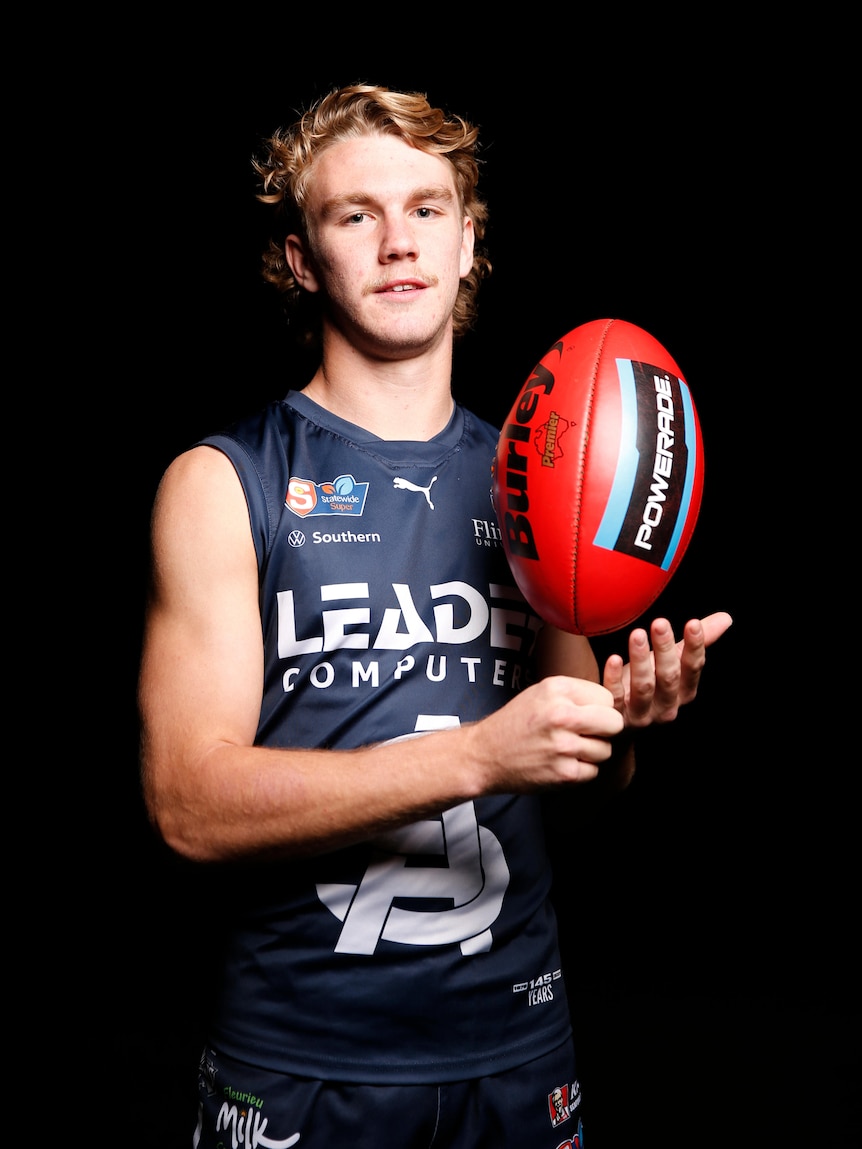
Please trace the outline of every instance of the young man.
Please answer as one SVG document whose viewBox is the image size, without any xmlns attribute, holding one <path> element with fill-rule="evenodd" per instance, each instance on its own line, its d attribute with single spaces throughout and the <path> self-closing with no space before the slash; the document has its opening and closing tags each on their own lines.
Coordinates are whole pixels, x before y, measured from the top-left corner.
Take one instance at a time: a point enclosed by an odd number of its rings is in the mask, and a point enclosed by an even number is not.
<svg viewBox="0 0 862 1149">
<path fill-rule="evenodd" d="M 476 192 L 475 129 L 430 107 L 423 97 L 359 86 L 330 93 L 289 130 L 276 133 L 259 168 L 264 198 L 278 209 L 282 233 L 265 258 L 267 278 L 316 316 L 321 336 L 321 365 L 305 387 L 176 458 L 161 481 L 153 516 L 153 574 L 140 679 L 144 787 L 152 820 L 171 847 L 188 858 L 225 864 L 223 912 L 213 926 L 213 945 L 224 948 L 223 972 L 200 1068 L 200 1109 L 193 1145 L 347 1146 L 552 1149 L 581 1143 L 580 1096 L 539 811 L 539 793 L 588 783 L 604 771 L 630 777 L 632 730 L 671 719 L 696 692 L 707 648 L 731 623 L 724 613 L 689 622 L 679 643 L 665 619 L 630 635 L 628 665 L 614 655 L 600 676 L 588 640 L 545 627 L 519 596 L 501 548 L 489 491 L 497 430 L 452 402 L 452 339 L 469 325 L 478 279 L 488 265 L 479 251 L 486 211 Z"/>
</svg>

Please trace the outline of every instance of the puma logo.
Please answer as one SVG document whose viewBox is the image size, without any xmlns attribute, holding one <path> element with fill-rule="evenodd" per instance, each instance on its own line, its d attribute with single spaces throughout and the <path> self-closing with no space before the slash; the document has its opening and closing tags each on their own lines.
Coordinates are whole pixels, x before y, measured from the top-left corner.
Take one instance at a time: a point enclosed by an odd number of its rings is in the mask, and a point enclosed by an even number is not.
<svg viewBox="0 0 862 1149">
<path fill-rule="evenodd" d="M 423 493 L 431 510 L 435 509 L 430 497 L 430 488 L 437 479 L 435 475 L 427 487 L 423 487 L 415 484 L 405 479 L 398 477 L 393 479 L 395 489 L 404 489 Z"/>
</svg>

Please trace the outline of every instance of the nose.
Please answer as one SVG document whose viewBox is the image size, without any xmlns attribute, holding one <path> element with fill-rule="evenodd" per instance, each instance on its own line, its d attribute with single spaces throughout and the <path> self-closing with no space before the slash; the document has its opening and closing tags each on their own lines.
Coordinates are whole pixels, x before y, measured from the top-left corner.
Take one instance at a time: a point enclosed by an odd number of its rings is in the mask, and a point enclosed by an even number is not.
<svg viewBox="0 0 862 1149">
<path fill-rule="evenodd" d="M 384 229 L 381 239 L 380 258 L 382 262 L 392 262 L 402 259 L 416 260 L 418 256 L 418 245 L 414 231 L 410 223 L 401 213 L 387 215 L 384 221 Z"/>
</svg>

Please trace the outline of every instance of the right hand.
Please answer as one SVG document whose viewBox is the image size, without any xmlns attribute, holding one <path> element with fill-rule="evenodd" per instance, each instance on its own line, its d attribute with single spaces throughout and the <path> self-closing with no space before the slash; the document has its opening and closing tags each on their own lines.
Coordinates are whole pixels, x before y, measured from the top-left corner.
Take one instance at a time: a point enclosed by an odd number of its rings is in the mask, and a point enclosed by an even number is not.
<svg viewBox="0 0 862 1149">
<path fill-rule="evenodd" d="M 487 761 L 487 792 L 522 793 L 563 783 L 590 781 L 598 775 L 600 766 L 609 760 L 613 752 L 612 739 L 623 731 L 624 719 L 615 707 L 613 694 L 602 685 L 588 680 L 561 675 L 552 675 L 527 688 L 496 712 L 470 728 L 476 741 L 475 751 L 479 758 Z"/>
</svg>

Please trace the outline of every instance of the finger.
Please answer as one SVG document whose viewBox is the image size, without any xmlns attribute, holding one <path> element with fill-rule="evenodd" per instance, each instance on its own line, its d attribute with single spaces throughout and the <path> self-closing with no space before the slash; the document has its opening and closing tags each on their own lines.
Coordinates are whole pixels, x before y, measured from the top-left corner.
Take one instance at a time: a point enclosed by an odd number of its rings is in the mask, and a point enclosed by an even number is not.
<svg viewBox="0 0 862 1149">
<path fill-rule="evenodd" d="M 617 654 L 611 654 L 605 664 L 602 682 L 605 687 L 613 695 L 613 704 L 616 710 L 623 714 L 625 710 L 625 669 L 624 662 L 621 656 Z"/>
<path fill-rule="evenodd" d="M 681 681 L 683 676 L 681 663 L 684 656 L 679 647 L 686 645 L 677 643 L 670 624 L 667 619 L 660 618 L 653 621 L 651 628 L 651 634 L 655 666 L 655 685 L 653 705 L 653 711 L 660 720 L 670 720 L 676 716 L 680 700 Z"/>
<path fill-rule="evenodd" d="M 624 724 L 621 714 L 609 702 L 600 704 L 590 703 L 573 706 L 565 713 L 561 713 L 557 719 L 560 730 L 579 736 L 593 738 L 612 738 L 622 731 Z"/>
<path fill-rule="evenodd" d="M 679 670 L 678 693 L 680 703 L 685 703 L 692 700 L 696 694 L 706 658 L 706 632 L 702 621 L 697 619 L 687 621 L 684 629 L 682 641 L 678 644 L 679 656 Z"/>
<path fill-rule="evenodd" d="M 608 707 L 613 706 L 613 700 L 606 686 L 595 681 L 573 677 L 566 675 L 555 675 L 543 679 L 544 689 L 550 696 L 555 696 L 580 706 L 591 704 Z"/>
<path fill-rule="evenodd" d="M 703 628 L 705 645 L 708 647 L 724 634 L 734 621 L 728 612 L 717 612 L 704 617 L 701 621 Z"/>
<path fill-rule="evenodd" d="M 559 759 L 569 759 L 596 765 L 606 762 L 611 758 L 614 749 L 613 736 L 602 736 L 582 734 L 570 734 L 568 738 L 557 748 L 556 752 Z"/>
<path fill-rule="evenodd" d="M 646 630 L 638 628 L 631 632 L 629 640 L 629 683 L 628 716 L 630 723 L 634 725 L 642 724 L 649 716 L 654 699 L 656 682 L 654 660 Z"/>
</svg>

